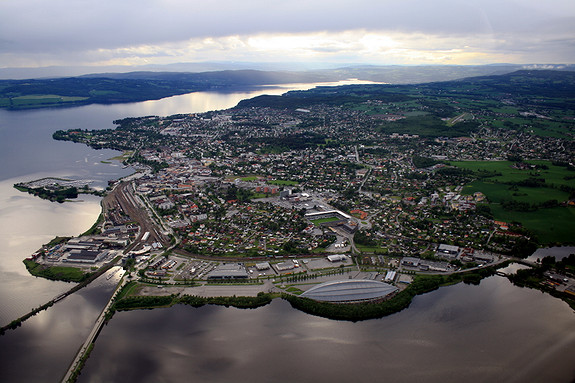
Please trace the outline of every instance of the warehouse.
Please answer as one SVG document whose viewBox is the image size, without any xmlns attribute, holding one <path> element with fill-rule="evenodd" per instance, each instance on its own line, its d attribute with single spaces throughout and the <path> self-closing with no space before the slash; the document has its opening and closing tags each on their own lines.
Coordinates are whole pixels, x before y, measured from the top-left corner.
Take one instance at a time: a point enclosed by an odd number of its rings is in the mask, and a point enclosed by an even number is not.
<svg viewBox="0 0 575 383">
<path fill-rule="evenodd" d="M 457 246 L 450 245 L 444 244 L 440 244 L 437 250 L 437 254 L 440 256 L 445 256 L 451 258 L 455 258 L 458 256 L 459 252 L 459 247 Z"/>
<path fill-rule="evenodd" d="M 336 255 L 331 255 L 327 256 L 328 261 L 333 262 L 345 261 L 347 260 L 347 256 L 342 254 L 334 254 Z"/>
<path fill-rule="evenodd" d="M 401 262 L 401 263 L 403 266 L 412 267 L 418 267 L 420 263 L 420 259 L 419 258 L 409 257 L 404 257 Z"/>
<path fill-rule="evenodd" d="M 293 262 L 287 261 L 289 262 L 285 262 L 279 263 L 274 265 L 278 272 L 286 271 L 291 270 L 295 268 L 295 264 Z"/>
<path fill-rule="evenodd" d="M 70 251 L 68 256 L 64 260 L 64 262 L 85 263 L 95 263 L 103 259 L 108 255 L 108 251 L 104 251 L 82 250 L 76 249 Z"/>
<path fill-rule="evenodd" d="M 255 266 L 258 271 L 270 270 L 270 264 L 268 262 L 264 262 L 262 263 L 257 263 Z"/>
<path fill-rule="evenodd" d="M 218 266 L 212 271 L 207 276 L 208 280 L 219 280 L 242 279 L 248 279 L 248 274 L 244 266 L 240 264 L 223 264 Z"/>
</svg>

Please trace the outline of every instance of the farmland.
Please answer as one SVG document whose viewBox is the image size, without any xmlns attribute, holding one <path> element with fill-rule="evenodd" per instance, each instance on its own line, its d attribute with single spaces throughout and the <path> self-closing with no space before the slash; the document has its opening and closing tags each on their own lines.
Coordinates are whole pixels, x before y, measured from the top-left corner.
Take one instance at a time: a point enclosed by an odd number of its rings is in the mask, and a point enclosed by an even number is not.
<svg viewBox="0 0 575 383">
<path fill-rule="evenodd" d="M 492 175 L 472 182 L 466 185 L 463 190 L 463 194 L 471 195 L 476 192 L 486 194 L 493 217 L 501 221 L 518 222 L 537 235 L 539 240 L 543 243 L 558 243 L 570 241 L 575 231 L 575 208 L 567 203 L 572 196 L 575 185 L 575 170 L 562 166 L 553 165 L 550 161 L 530 161 L 521 165 L 508 161 L 495 161 L 491 162 L 478 161 L 452 162 L 451 164 L 460 168 L 470 170 L 477 174 Z M 531 183 L 534 179 L 540 181 Z"/>
</svg>

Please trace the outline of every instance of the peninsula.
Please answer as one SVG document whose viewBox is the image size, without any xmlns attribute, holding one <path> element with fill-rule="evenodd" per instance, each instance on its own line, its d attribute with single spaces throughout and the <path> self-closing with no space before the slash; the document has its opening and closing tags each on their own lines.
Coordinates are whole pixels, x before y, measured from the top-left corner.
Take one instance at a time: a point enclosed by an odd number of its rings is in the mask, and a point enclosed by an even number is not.
<svg viewBox="0 0 575 383">
<path fill-rule="evenodd" d="M 76 142 L 94 147 L 130 151 L 124 162 L 137 170 L 134 175 L 111 184 L 103 201 L 103 218 L 90 234 L 41 249 L 32 260 L 45 265 L 73 265 L 89 271 L 121 255 L 127 272 L 125 284 L 113 309 L 211 303 L 243 306 L 260 305 L 279 295 L 300 309 L 333 318 L 357 320 L 381 316 L 406 308 L 413 296 L 453 282 L 477 283 L 503 265 L 530 255 L 537 247 L 573 243 L 575 193 L 573 93 L 574 72 L 522 71 L 505 75 L 414 86 L 358 85 L 290 93 L 276 97 L 266 96 L 244 101 L 231 110 L 163 117 L 151 116 L 118 120 L 116 129 L 57 131 L 53 138 Z M 572 267 L 555 268 L 545 265 L 555 278 L 562 277 L 553 291 L 573 305 L 574 281 Z M 378 284 L 349 283 L 345 281 L 372 281 Z"/>
</svg>

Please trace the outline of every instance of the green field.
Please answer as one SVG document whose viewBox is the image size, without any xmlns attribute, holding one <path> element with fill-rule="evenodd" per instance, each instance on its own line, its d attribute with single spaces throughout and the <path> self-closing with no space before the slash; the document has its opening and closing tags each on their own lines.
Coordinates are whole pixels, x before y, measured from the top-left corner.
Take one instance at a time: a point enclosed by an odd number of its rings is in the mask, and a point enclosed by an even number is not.
<svg viewBox="0 0 575 383">
<path fill-rule="evenodd" d="M 575 188 L 575 179 L 570 179 L 575 175 L 575 171 L 562 167 L 552 165 L 549 161 L 528 161 L 528 163 L 536 165 L 544 165 L 548 169 L 519 170 L 511 167 L 512 162 L 506 161 L 491 162 L 471 161 L 469 162 L 451 162 L 452 165 L 477 172 L 478 171 L 498 172 L 502 174 L 474 181 L 468 184 L 463 188 L 462 193 L 468 195 L 478 191 L 486 195 L 492 212 L 495 219 L 508 222 L 518 222 L 537 235 L 540 242 L 544 244 L 555 243 L 572 243 L 575 239 L 575 208 L 563 206 L 544 208 L 539 207 L 533 211 L 523 211 L 505 210 L 500 203 L 506 201 L 516 201 L 536 205 L 552 200 L 565 203 L 570 197 L 569 192 L 556 189 L 561 185 Z M 545 179 L 545 186 L 535 187 L 516 186 L 512 184 L 523 181 L 531 177 Z"/>
<path fill-rule="evenodd" d="M 550 200 L 565 201 L 569 198 L 569 193 L 560 190 L 544 187 L 539 188 L 521 187 L 517 187 L 517 190 L 511 190 L 509 185 L 500 183 L 481 181 L 474 181 L 467 185 L 463 189 L 462 194 L 469 195 L 479 191 L 487 196 L 488 200 L 493 203 L 500 203 L 506 200 L 513 200 L 521 202 L 526 202 L 532 204 L 542 203 Z"/>
<path fill-rule="evenodd" d="M 23 96 L 19 96 L 10 98 L 3 98 L 1 104 L 7 106 L 11 106 L 19 108 L 35 107 L 42 106 L 58 105 L 66 103 L 71 103 L 86 100 L 89 98 L 87 97 L 75 97 L 55 95 L 27 95 Z"/>
<path fill-rule="evenodd" d="M 294 186 L 298 185 L 298 182 L 294 181 L 284 180 L 274 180 L 267 183 L 280 186 Z"/>
<path fill-rule="evenodd" d="M 52 280 L 58 280 L 70 282 L 81 282 L 87 279 L 91 275 L 84 272 L 82 269 L 73 267 L 54 266 L 50 267 L 45 266 L 31 260 L 24 260 L 27 269 L 32 275 L 41 277 Z"/>
<path fill-rule="evenodd" d="M 491 204 L 490 207 L 495 217 L 499 220 L 507 222 L 511 222 L 515 221 L 520 222 L 523 226 L 536 234 L 540 243 L 544 244 L 561 243 L 571 243 L 575 242 L 575 208 L 571 207 L 558 207 L 538 210 L 533 212 L 525 212 L 507 211 L 501 208 L 501 206 L 496 204 Z"/>
<path fill-rule="evenodd" d="M 368 246 L 357 244 L 356 245 L 357 248 L 360 252 L 365 253 L 378 253 L 380 254 L 387 253 L 387 248 L 375 246 Z"/>
<path fill-rule="evenodd" d="M 315 225 L 318 226 L 323 223 L 338 221 L 340 219 L 336 217 L 330 217 L 328 218 L 324 218 L 313 220 L 310 221 Z"/>
<path fill-rule="evenodd" d="M 134 153 L 134 151 L 128 150 L 129 151 L 124 151 L 121 155 L 110 158 L 110 160 L 114 160 L 122 162 L 129 159 Z"/>
<path fill-rule="evenodd" d="M 470 161 L 450 162 L 453 166 L 474 171 L 481 171 L 498 172 L 502 174 L 485 179 L 490 182 L 503 183 L 517 182 L 522 181 L 530 177 L 543 178 L 545 179 L 546 184 L 559 186 L 560 185 L 575 187 L 575 178 L 569 180 L 565 178 L 575 177 L 575 172 L 564 167 L 552 165 L 550 161 L 535 160 L 526 162 L 529 164 L 544 166 L 548 169 L 521 170 L 512 168 L 513 162 L 507 161 Z"/>
</svg>

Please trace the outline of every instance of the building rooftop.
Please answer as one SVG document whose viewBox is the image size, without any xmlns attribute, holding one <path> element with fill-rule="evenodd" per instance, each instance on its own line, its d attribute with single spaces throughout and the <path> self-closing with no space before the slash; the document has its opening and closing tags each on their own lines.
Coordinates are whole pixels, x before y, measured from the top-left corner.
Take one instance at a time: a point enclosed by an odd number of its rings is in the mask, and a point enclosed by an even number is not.
<svg viewBox="0 0 575 383">
<path fill-rule="evenodd" d="M 208 274 L 208 279 L 243 279 L 248 278 L 248 274 L 244 266 L 237 264 L 224 264 L 220 265 Z"/>
<path fill-rule="evenodd" d="M 320 301 L 335 302 L 349 302 L 371 300 L 384 297 L 398 290 L 397 288 L 386 283 L 372 280 L 342 280 L 340 281 L 332 281 L 323 283 L 312 288 L 304 292 L 301 296 Z"/>
</svg>

